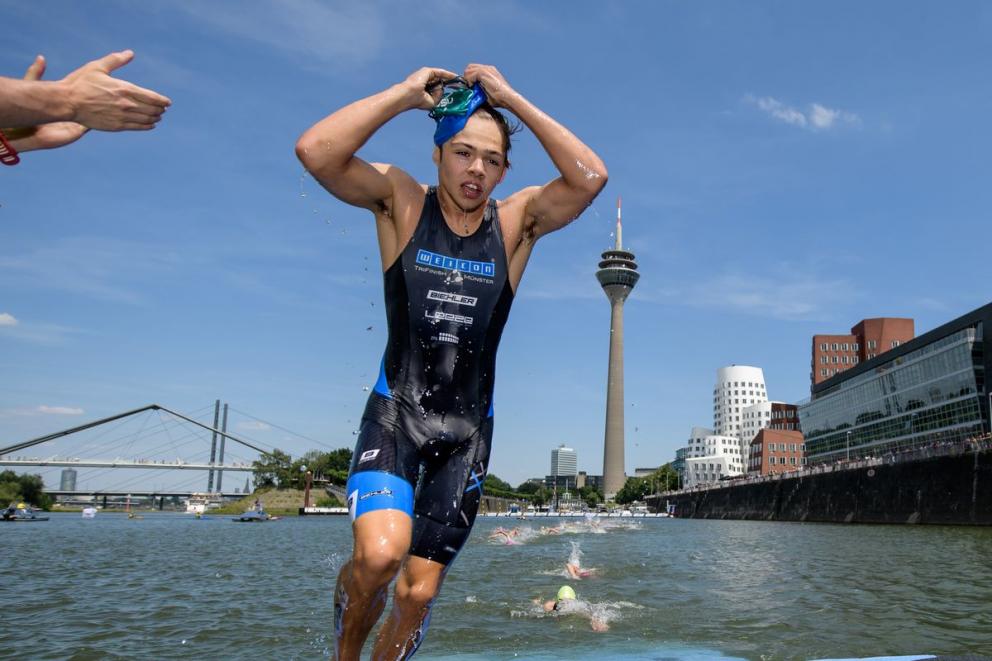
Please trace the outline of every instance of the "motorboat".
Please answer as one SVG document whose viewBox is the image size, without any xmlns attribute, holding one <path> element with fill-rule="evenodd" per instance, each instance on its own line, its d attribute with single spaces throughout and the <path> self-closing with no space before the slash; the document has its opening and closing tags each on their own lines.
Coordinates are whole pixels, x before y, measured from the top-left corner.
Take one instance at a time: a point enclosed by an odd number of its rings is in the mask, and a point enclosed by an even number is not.
<svg viewBox="0 0 992 661">
<path fill-rule="evenodd" d="M 84 507 L 82 510 L 82 518 L 87 519 L 91 519 L 95 518 L 98 510 L 94 507 Z"/>
<path fill-rule="evenodd" d="M 238 522 L 262 522 L 278 520 L 279 516 L 271 516 L 263 510 L 259 509 L 251 509 L 246 511 L 238 517 L 233 517 L 232 520 Z"/>
<path fill-rule="evenodd" d="M 7 508 L 0 513 L 0 520 L 10 522 L 34 522 L 49 521 L 49 516 L 41 517 L 37 515 L 34 509 L 22 503 L 15 506 L 11 506 Z"/>
</svg>

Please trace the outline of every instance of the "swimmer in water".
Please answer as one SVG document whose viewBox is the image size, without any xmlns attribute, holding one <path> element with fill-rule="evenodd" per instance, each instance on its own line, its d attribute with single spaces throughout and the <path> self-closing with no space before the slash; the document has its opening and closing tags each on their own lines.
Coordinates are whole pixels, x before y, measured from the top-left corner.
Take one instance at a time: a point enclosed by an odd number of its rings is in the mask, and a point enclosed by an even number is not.
<svg viewBox="0 0 992 661">
<path fill-rule="evenodd" d="M 356 660 L 368 635 L 384 610 L 388 585 L 397 576 L 392 611 L 378 633 L 373 658 L 409 658 L 423 641 L 432 607 L 446 574 L 472 529 L 488 467 L 493 426 L 493 387 L 497 346 L 520 280 L 537 240 L 571 223 L 590 205 L 607 181 L 607 170 L 598 156 L 569 131 L 522 96 L 495 67 L 470 63 L 460 77 L 444 69 L 424 67 L 390 88 L 344 107 L 311 127 L 297 142 L 296 153 L 312 176 L 336 198 L 373 213 L 384 275 L 388 339 L 379 375 L 363 416 L 346 490 L 354 535 L 353 555 L 340 571 L 334 596 L 335 654 L 339 661 Z M 433 155 L 438 185 L 423 185 L 395 165 L 365 162 L 355 154 L 386 122 L 409 110 L 431 110 L 436 122 Z M 499 108 L 509 111 L 534 134 L 560 175 L 547 184 L 522 188 L 499 202 L 490 196 L 509 168 L 511 125 Z"/>
<path fill-rule="evenodd" d="M 563 614 L 581 614 L 589 617 L 591 627 L 594 631 L 601 632 L 608 631 L 609 627 L 607 622 L 596 614 L 588 603 L 578 600 L 574 588 L 564 584 L 558 591 L 555 599 L 543 602 L 543 610 L 548 613 L 555 612 Z M 539 604 L 541 600 L 536 600 Z"/>
<path fill-rule="evenodd" d="M 596 574 L 597 569 L 593 568 L 582 568 L 579 564 L 572 562 L 566 562 L 565 566 L 566 570 L 570 577 L 577 580 L 581 580 L 583 578 L 587 578 Z"/>
</svg>

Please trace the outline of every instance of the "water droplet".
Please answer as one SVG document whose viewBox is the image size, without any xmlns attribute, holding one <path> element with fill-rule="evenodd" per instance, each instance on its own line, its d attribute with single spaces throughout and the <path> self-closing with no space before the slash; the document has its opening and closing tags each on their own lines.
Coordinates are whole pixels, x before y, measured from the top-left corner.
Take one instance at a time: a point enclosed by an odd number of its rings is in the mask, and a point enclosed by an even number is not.
<svg viewBox="0 0 992 661">
<path fill-rule="evenodd" d="M 367 392 L 371 389 L 367 386 L 365 386 L 362 388 L 363 392 Z"/>
</svg>

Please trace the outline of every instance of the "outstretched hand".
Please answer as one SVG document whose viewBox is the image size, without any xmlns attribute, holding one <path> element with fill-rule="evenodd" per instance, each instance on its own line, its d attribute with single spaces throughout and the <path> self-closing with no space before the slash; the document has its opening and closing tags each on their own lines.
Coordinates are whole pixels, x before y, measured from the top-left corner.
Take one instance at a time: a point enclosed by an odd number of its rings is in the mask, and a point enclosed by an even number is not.
<svg viewBox="0 0 992 661">
<path fill-rule="evenodd" d="M 434 108 L 440 100 L 444 92 L 444 82 L 458 76 L 454 73 L 437 67 L 423 67 L 410 75 L 403 83 L 407 86 L 414 108 L 429 110 Z"/>
<path fill-rule="evenodd" d="M 69 121 L 42 124 L 35 126 L 10 129 L 5 129 L 4 132 L 14 148 L 18 151 L 24 152 L 33 150 L 58 148 L 73 143 L 83 136 L 89 129 L 81 124 Z M 39 54 L 25 73 L 24 80 L 31 81 L 41 80 L 46 68 L 45 58 Z"/>
<path fill-rule="evenodd" d="M 62 82 L 68 86 L 70 103 L 73 109 L 73 119 L 88 128 L 107 131 L 146 130 L 153 128 L 171 103 L 170 99 L 155 92 L 112 77 L 111 73 L 130 62 L 134 56 L 133 51 L 126 50 L 106 55 L 102 58 L 88 63 L 66 76 Z"/>
<path fill-rule="evenodd" d="M 490 104 L 496 107 L 506 107 L 515 92 L 495 66 L 472 63 L 465 68 L 463 76 L 469 84 L 481 83 Z"/>
</svg>

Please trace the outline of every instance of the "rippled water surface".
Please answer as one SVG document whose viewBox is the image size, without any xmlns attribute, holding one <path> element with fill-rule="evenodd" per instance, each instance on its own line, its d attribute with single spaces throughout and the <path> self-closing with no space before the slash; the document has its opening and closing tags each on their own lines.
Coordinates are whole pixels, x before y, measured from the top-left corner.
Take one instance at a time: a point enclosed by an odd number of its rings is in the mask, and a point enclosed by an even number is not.
<svg viewBox="0 0 992 661">
<path fill-rule="evenodd" d="M 927 653 L 992 655 L 992 530 L 957 527 L 859 526 L 721 521 L 639 520 L 634 527 L 595 532 L 582 526 L 560 535 L 537 534 L 542 522 L 483 519 L 449 575 L 418 659 L 797 659 Z M 178 514 L 148 514 L 140 521 L 102 512 L 94 521 L 62 513 L 41 524 L 0 524 L 0 540 L 7 565 L 0 588 L 5 623 L 0 629 L 0 657 L 32 659 L 266 659 L 318 659 L 330 656 L 330 592 L 338 569 L 350 550 L 350 526 L 345 517 L 290 518 L 263 524 L 236 524 L 227 517 L 194 518 Z M 580 612 L 548 617 L 532 600 L 551 597 L 563 583 L 571 583 L 584 605 Z M 526 541 L 513 546 L 487 538 L 498 525 L 522 527 Z M 566 579 L 564 565 L 570 556 L 599 571 L 580 581 Z M 608 632 L 592 631 L 590 615 L 608 624 Z"/>
</svg>

